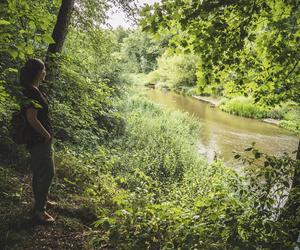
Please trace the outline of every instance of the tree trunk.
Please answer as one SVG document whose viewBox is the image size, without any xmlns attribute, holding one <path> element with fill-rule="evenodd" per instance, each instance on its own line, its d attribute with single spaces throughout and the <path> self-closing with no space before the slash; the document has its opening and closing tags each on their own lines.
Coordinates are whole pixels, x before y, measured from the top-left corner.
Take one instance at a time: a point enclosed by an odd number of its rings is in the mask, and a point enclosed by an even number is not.
<svg viewBox="0 0 300 250">
<path fill-rule="evenodd" d="M 74 0 L 62 0 L 62 3 L 58 14 L 57 21 L 54 28 L 52 35 L 53 40 L 54 39 L 55 43 L 50 44 L 48 48 L 47 55 L 47 57 L 54 53 L 60 53 L 62 50 L 66 35 L 67 35 L 68 27 L 73 9 L 74 7 Z"/>
<path fill-rule="evenodd" d="M 54 57 L 55 52 L 56 53 L 61 53 L 67 33 L 69 24 L 70 22 L 71 15 L 74 7 L 74 0 L 62 0 L 62 1 L 57 18 L 57 19 L 52 35 L 53 40 L 54 39 L 55 43 L 50 44 L 48 48 L 45 61 L 46 63 L 47 72 L 46 81 L 51 84 L 53 80 L 58 65 L 57 61 Z M 52 86 L 48 86 L 49 89 Z"/>
</svg>

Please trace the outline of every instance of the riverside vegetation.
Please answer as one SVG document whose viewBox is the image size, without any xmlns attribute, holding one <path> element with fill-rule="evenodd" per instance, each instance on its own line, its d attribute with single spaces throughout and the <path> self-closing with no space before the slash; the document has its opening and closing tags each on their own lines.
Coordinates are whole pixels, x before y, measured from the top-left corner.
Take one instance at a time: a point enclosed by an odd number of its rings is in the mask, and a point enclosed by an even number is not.
<svg viewBox="0 0 300 250">
<path fill-rule="evenodd" d="M 284 206 L 288 192 L 295 182 L 294 173 L 300 162 L 285 155 L 281 157 L 266 155 L 256 150 L 254 145 L 249 145 L 244 154 L 232 156 L 245 163 L 245 174 L 241 176 L 231 168 L 224 166 L 220 160 L 209 164 L 197 154 L 196 140 L 201 124 L 187 114 L 166 110 L 150 101 L 131 87 L 130 82 L 135 77 L 145 73 L 152 79 L 163 79 L 160 84 L 194 87 L 200 76 L 198 65 L 199 55 L 167 55 L 175 35 L 165 32 L 157 39 L 139 29 L 135 31 L 101 29 L 94 20 L 101 22 L 106 11 L 105 2 L 88 0 L 82 1 L 80 8 L 73 6 L 62 50 L 53 55 L 49 81 L 43 86 L 50 94 L 51 114 L 55 135 L 56 176 L 51 191 L 51 198 L 58 202 L 58 206 L 49 209 L 57 218 L 55 224 L 44 226 L 34 224 L 27 214 L 31 204 L 31 194 L 28 155 L 24 147 L 15 145 L 9 137 L 9 122 L 12 112 L 18 108 L 20 89 L 18 83 L 18 68 L 26 58 L 50 56 L 48 45 L 56 42 L 51 35 L 60 6 L 69 1 L 38 2 L 32 1 L 11 0 L 1 4 L 1 42 L 4 46 L 0 53 L 1 60 L 0 89 L 0 214 L 1 218 L 0 233 L 0 246 L 9 249 L 35 249 L 41 247 L 52 249 L 267 249 L 291 249 L 297 244 L 294 236 L 298 236 L 299 210 L 295 209 L 298 193 L 291 189 L 288 204 Z M 168 79 L 167 68 L 177 73 Z M 142 75 L 144 82 L 149 81 Z"/>
<path fill-rule="evenodd" d="M 223 110 L 248 117 L 257 118 L 271 118 L 282 119 L 280 125 L 299 134 L 299 106 L 300 94 L 299 72 L 300 68 L 299 59 L 299 41 L 300 37 L 299 24 L 299 5 L 294 1 L 258 1 L 244 2 L 224 2 L 218 1 L 214 3 L 207 1 L 199 5 L 198 1 L 176 3 L 166 2 L 143 8 L 141 25 L 143 29 L 151 33 L 157 39 L 162 41 L 169 36 L 169 44 L 164 52 L 158 59 L 157 68 L 147 75 L 147 81 L 161 85 L 169 85 L 170 88 L 190 94 L 203 95 L 209 95 L 224 99 Z"/>
</svg>

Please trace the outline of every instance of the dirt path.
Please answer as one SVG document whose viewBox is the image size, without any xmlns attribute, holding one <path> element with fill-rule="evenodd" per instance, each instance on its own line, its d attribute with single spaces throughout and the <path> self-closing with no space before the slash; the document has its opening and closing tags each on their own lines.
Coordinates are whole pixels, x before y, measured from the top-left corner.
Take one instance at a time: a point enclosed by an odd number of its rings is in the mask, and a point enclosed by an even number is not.
<svg viewBox="0 0 300 250">
<path fill-rule="evenodd" d="M 0 219 L 1 223 L 0 228 L 0 249 L 53 249 L 57 250 L 66 249 L 91 249 L 91 246 L 88 246 L 88 236 L 91 231 L 89 225 L 96 219 L 85 211 L 81 211 L 79 206 L 68 199 L 61 201 L 54 196 L 59 205 L 48 210 L 57 220 L 52 224 L 46 225 L 41 225 L 30 216 L 29 212 L 31 207 L 32 201 L 31 187 L 30 183 L 31 181 L 29 176 L 23 174 L 15 173 L 7 177 L 16 180 L 20 180 L 10 187 L 8 184 L 4 193 L 0 188 Z M 17 189 L 21 193 L 15 193 Z"/>
</svg>

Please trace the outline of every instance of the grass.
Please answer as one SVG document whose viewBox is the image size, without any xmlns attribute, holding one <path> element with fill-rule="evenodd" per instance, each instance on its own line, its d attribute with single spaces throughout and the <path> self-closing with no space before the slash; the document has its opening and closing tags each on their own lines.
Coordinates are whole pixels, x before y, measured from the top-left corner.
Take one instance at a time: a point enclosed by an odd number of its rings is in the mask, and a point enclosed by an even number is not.
<svg viewBox="0 0 300 250">
<path fill-rule="evenodd" d="M 258 104 L 255 104 L 253 99 L 249 97 L 236 97 L 231 99 L 223 101 L 220 106 L 221 110 L 237 115 L 245 117 L 262 119 L 263 118 L 271 118 L 280 120 L 279 126 L 287 129 L 296 133 L 296 134 L 300 134 L 300 110 L 296 103 L 289 102 L 279 105 L 274 106 L 276 107 L 263 107 Z"/>
<path fill-rule="evenodd" d="M 226 101 L 222 104 L 220 106 L 221 110 L 225 111 L 226 112 L 240 116 L 251 118 L 259 118 L 259 119 L 268 117 L 268 109 L 254 104 L 254 99 L 247 97 L 237 97 Z"/>
</svg>

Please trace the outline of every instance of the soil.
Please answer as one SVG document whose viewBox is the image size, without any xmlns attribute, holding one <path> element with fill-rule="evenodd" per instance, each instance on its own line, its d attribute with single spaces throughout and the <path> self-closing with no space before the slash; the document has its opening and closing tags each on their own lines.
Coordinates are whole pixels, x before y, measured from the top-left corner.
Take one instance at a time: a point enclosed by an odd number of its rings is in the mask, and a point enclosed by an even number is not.
<svg viewBox="0 0 300 250">
<path fill-rule="evenodd" d="M 87 215 L 82 211 L 81 207 L 70 199 L 59 200 L 59 197 L 51 197 L 58 205 L 46 210 L 55 218 L 55 222 L 50 224 L 41 224 L 33 218 L 30 212 L 32 204 L 31 177 L 25 174 L 21 174 L 16 172 L 14 177 L 20 180 L 18 188 L 21 194 L 12 199 L 11 193 L 6 193 L 6 197 L 3 196 L 4 192 L 0 192 L 0 197 L 1 201 L 0 206 L 0 249 L 32 249 L 36 250 L 45 249 L 53 249 L 57 250 L 66 249 L 93 249 L 87 244 L 88 240 L 88 235 L 92 232 L 90 226 L 95 219 L 95 215 Z"/>
</svg>

